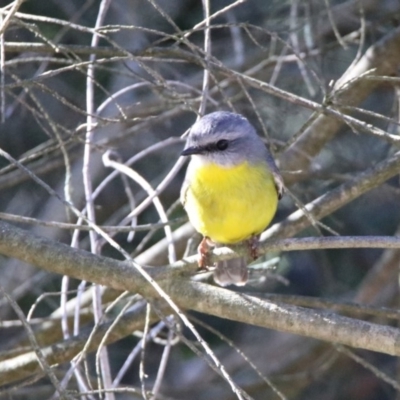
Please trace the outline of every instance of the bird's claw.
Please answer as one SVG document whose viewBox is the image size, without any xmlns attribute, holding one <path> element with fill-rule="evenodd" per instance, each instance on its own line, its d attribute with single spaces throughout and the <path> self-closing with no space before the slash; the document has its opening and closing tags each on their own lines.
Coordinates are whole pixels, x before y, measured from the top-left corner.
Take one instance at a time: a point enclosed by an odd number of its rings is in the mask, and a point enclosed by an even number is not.
<svg viewBox="0 0 400 400">
<path fill-rule="evenodd" d="M 209 248 L 210 250 L 209 240 L 207 237 L 203 237 L 203 238 L 198 247 L 198 254 L 199 258 L 198 261 L 198 265 L 200 270 L 207 270 L 211 263 L 209 261 Z"/>
<path fill-rule="evenodd" d="M 255 235 L 252 235 L 247 241 L 249 252 L 249 254 L 251 258 L 253 261 L 257 259 L 259 256 L 259 248 L 258 250 L 259 237 Z"/>
</svg>

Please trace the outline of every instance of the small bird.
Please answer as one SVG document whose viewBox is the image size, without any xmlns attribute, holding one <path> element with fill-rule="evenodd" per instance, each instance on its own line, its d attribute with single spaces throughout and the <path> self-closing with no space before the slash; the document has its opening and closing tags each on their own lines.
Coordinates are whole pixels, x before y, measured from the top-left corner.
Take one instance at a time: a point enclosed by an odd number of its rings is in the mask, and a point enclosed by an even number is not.
<svg viewBox="0 0 400 400">
<path fill-rule="evenodd" d="M 251 258 L 257 258 L 257 245 L 259 234 L 268 226 L 276 212 L 278 202 L 283 192 L 283 181 L 273 158 L 249 121 L 239 114 L 223 111 L 219 111 L 204 116 L 191 127 L 185 148 L 180 155 L 192 156 L 181 191 L 181 201 L 194 228 L 204 236 L 199 246 L 199 268 L 207 268 L 207 253 L 211 245 L 228 245 L 247 241 Z M 223 287 L 232 284 L 239 286 L 246 285 L 248 275 L 246 259 L 234 264 L 223 261 L 217 264 L 214 274 L 214 281 Z"/>
</svg>

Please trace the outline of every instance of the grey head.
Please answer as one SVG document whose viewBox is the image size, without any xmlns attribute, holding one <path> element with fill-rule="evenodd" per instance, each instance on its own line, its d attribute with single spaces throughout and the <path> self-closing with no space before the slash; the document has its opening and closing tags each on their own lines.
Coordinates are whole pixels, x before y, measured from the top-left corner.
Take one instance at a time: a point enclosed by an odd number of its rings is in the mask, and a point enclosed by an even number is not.
<svg viewBox="0 0 400 400">
<path fill-rule="evenodd" d="M 247 161 L 251 163 L 268 162 L 269 154 L 263 142 L 247 119 L 238 114 L 224 111 L 219 111 L 204 116 L 200 119 L 191 127 L 185 148 L 180 155 L 187 156 L 191 155 L 206 163 L 208 162 L 226 166 L 233 166 L 241 163 Z"/>
</svg>

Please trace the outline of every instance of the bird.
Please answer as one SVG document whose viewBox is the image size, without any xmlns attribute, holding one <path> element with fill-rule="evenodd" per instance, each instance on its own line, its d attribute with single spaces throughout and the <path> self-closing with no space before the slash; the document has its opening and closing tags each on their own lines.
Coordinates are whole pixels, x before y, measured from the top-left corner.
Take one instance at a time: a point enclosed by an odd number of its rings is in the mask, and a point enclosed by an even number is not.
<svg viewBox="0 0 400 400">
<path fill-rule="evenodd" d="M 190 128 L 186 143 L 181 155 L 185 157 L 190 156 L 190 160 L 180 194 L 180 199 L 192 225 L 204 237 L 198 248 L 200 269 L 206 269 L 213 266 L 208 265 L 207 255 L 211 247 L 247 242 L 251 259 L 257 258 L 257 246 L 260 233 L 269 225 L 277 210 L 278 201 L 282 196 L 284 186 L 282 178 L 271 154 L 254 128 L 243 115 L 226 111 L 216 111 L 201 117 Z M 221 286 L 233 285 L 244 286 L 248 279 L 247 260 L 242 260 L 234 264 L 232 260 L 219 262 L 214 270 L 214 281 Z"/>
</svg>

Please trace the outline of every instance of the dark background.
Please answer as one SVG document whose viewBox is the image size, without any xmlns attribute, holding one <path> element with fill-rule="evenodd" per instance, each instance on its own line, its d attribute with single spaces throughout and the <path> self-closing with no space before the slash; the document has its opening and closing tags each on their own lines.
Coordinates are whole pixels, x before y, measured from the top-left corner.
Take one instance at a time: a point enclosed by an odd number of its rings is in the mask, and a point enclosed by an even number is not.
<svg viewBox="0 0 400 400">
<path fill-rule="evenodd" d="M 113 0 L 103 23 L 107 27 L 98 45 L 112 49 L 107 55 L 98 53 L 95 74 L 95 109 L 124 87 L 138 84 L 99 113 L 93 138 L 90 174 L 94 190 L 111 171 L 102 164 L 101 157 L 106 150 L 112 149 L 123 161 L 162 140 L 180 137 L 195 120 L 200 103 L 203 74 L 203 29 L 198 29 L 188 37 L 192 47 L 178 40 L 183 31 L 189 31 L 204 18 L 201 1 L 158 0 L 157 6 L 172 19 L 172 23 L 147 0 Z M 24 49 L 16 51 L 6 47 L 5 53 L 2 119 L 0 126 L 0 146 L 63 196 L 67 166 L 59 144 L 68 158 L 71 175 L 70 192 L 75 206 L 82 210 L 85 204 L 82 180 L 82 162 L 86 119 L 86 77 L 91 31 L 98 15 L 99 1 L 25 1 L 4 34 L 5 44 L 25 44 Z M 265 1 L 249 0 L 212 20 L 212 55 L 228 68 L 242 72 L 258 67 L 251 76 L 321 104 L 332 85 L 368 48 L 397 28 L 400 9 L 399 1 L 333 1 L 325 2 L 317 0 Z M 268 377 L 288 399 L 346 399 L 383 400 L 396 398 L 396 390 L 375 371 L 337 350 L 335 345 L 193 313 L 192 315 L 228 337 L 244 352 L 262 375 Z M 266 270 L 251 269 L 251 283 L 243 291 L 262 295 L 274 293 L 397 307 L 397 252 L 371 249 L 351 249 L 270 254 L 266 258 L 279 257 L 274 270 L 265 281 Z M 265 138 L 278 160 L 287 141 L 296 134 L 311 115 L 311 110 L 253 88 L 244 82 L 242 86 L 216 68 L 210 67 L 210 92 L 205 111 L 232 110 L 244 114 Z M 309 170 L 290 184 L 290 189 L 304 205 L 393 154 L 395 148 L 388 142 L 344 126 L 311 162 Z M 368 192 L 324 219 L 324 223 L 341 235 L 395 235 L 399 222 L 399 183 L 397 177 Z M 159 399 L 235 399 L 228 385 L 181 341 L 172 348 Z M 0 158 L 0 211 L 46 221 L 73 222 L 62 203 L 32 180 L 27 174 Z M 34 318 L 44 318 L 58 309 L 61 278 L 15 260 L 1 258 L 0 281 L 4 290 L 14 297 L 26 313 L 37 302 Z M 279 398 L 243 358 L 220 337 L 196 325 L 238 384 L 255 399 Z M 393 134 L 398 134 L 398 83 L 381 83 L 359 107 L 375 114 L 352 113 L 358 118 Z M 128 185 L 138 205 L 147 194 L 136 184 L 117 178 L 107 185 L 95 202 L 97 224 L 118 225 L 130 209 L 125 189 Z M 156 187 L 178 160 L 184 142 L 175 142 L 145 156 L 131 167 Z M 173 229 L 187 222 L 178 200 L 184 173 L 182 168 L 159 197 L 166 209 L 170 209 Z M 399 362 L 392 356 L 354 350 L 368 364 L 396 380 Z M 128 252 L 149 248 L 165 236 L 159 228 L 149 238 L 146 232 L 138 232 L 129 243 L 125 232 L 114 237 Z M 54 389 L 45 378 L 29 386 L 0 396 L 15 399 L 50 398 Z M 108 352 L 114 376 L 139 339 L 132 335 L 110 346 Z M 149 391 L 156 376 L 163 348 L 161 344 L 149 343 L 145 351 L 146 384 Z M 55 240 L 71 243 L 73 231 L 14 222 L 19 226 Z M 4 352 L 15 346 L 22 329 L 2 327 L 0 346 Z M 370 274 L 384 264 L 389 272 L 386 280 L 369 292 L 365 290 Z M 120 385 L 140 388 L 139 355 Z M 281 202 L 274 223 L 282 220 L 298 208 L 287 194 Z M 152 205 L 138 216 L 137 224 L 156 223 L 159 219 Z M 4 298 L 0 310 L 3 322 L 16 318 Z M 100 249 L 102 255 L 122 258 L 115 250 L 104 244 Z M 84 232 L 79 235 L 79 248 L 89 249 L 88 235 Z M 231 2 L 211 0 L 212 14 Z M 28 46 L 33 43 L 47 43 L 47 51 L 38 52 Z M 93 359 L 89 357 L 89 375 L 96 386 Z M 69 366 L 63 364 L 56 369 L 60 380 Z M 115 398 L 143 398 L 138 394 L 117 394 Z M 58 44 L 70 46 L 56 53 L 50 48 Z M 309 228 L 298 236 L 318 235 L 314 229 Z M 79 283 L 71 280 L 69 290 L 75 289 Z M 195 339 L 183 328 L 183 335 L 190 340 Z M 86 54 L 72 46 L 85 46 Z M 159 264 L 168 264 L 164 253 Z M 397 321 L 378 320 L 394 326 Z M 73 378 L 68 389 L 77 388 Z M 281 168 L 286 177 L 293 172 Z"/>
</svg>

